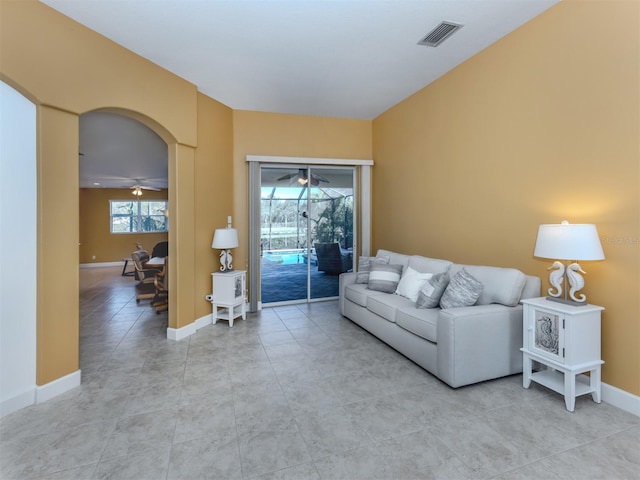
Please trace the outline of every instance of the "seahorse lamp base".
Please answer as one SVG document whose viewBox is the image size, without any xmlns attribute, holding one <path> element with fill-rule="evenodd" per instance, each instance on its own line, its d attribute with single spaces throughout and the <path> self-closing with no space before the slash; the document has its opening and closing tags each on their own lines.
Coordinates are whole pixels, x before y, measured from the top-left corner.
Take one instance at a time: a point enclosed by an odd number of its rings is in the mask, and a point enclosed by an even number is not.
<svg viewBox="0 0 640 480">
<path fill-rule="evenodd" d="M 570 299 L 559 297 L 547 296 L 546 298 L 547 300 L 572 306 L 585 306 L 589 304 L 586 301 L 586 300 L 582 302 L 578 302 Z"/>
</svg>

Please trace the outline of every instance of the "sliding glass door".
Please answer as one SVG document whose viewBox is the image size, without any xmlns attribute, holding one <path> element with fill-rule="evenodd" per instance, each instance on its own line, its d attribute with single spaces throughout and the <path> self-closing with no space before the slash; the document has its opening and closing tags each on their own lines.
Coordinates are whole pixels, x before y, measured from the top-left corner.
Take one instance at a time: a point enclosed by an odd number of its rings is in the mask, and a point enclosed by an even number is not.
<svg viewBox="0 0 640 480">
<path fill-rule="evenodd" d="M 300 302 L 337 297 L 339 274 L 352 269 L 355 238 L 354 231 L 354 183 L 355 169 L 351 167 L 326 167 L 302 165 L 284 166 L 270 165 L 260 167 L 260 283 L 262 304 Z"/>
</svg>

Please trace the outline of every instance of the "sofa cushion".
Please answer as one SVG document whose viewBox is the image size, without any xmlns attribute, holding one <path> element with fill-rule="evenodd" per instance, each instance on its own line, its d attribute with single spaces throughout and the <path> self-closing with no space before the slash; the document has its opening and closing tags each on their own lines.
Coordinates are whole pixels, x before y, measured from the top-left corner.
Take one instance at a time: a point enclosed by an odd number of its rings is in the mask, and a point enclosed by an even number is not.
<svg viewBox="0 0 640 480">
<path fill-rule="evenodd" d="M 403 254 L 390 251 L 389 250 L 379 249 L 375 257 L 390 257 L 390 262 L 388 263 L 395 264 L 399 264 L 406 268 L 410 257 L 411 256 Z"/>
<path fill-rule="evenodd" d="M 360 256 L 359 258 L 357 275 L 356 278 L 356 283 L 363 284 L 367 284 L 369 280 L 370 265 L 371 261 L 377 261 L 383 263 L 390 263 L 390 256 L 372 257 Z"/>
<path fill-rule="evenodd" d="M 395 316 L 397 325 L 410 332 L 420 337 L 435 343 L 437 342 L 437 326 L 440 309 L 419 309 L 412 307 L 404 307 L 397 310 L 396 317 Z"/>
<path fill-rule="evenodd" d="M 407 266 L 402 275 L 395 292 L 396 294 L 407 298 L 414 302 L 417 301 L 418 293 L 423 286 L 433 275 L 432 273 L 422 273 L 415 270 L 409 266 Z"/>
<path fill-rule="evenodd" d="M 406 298 L 396 295 L 382 294 L 378 293 L 378 294 L 367 296 L 367 309 L 370 311 L 391 322 L 396 322 L 396 314 L 399 308 L 405 307 L 406 308 L 413 308 L 413 302 Z"/>
<path fill-rule="evenodd" d="M 370 267 L 368 289 L 386 293 L 394 293 L 400 280 L 402 274 L 403 266 L 398 264 L 385 264 L 373 261 Z"/>
<path fill-rule="evenodd" d="M 436 274 L 423 285 L 418 293 L 416 301 L 416 308 L 420 309 L 429 308 L 434 308 L 438 306 L 443 293 L 449 282 L 449 276 L 447 272 L 442 272 Z"/>
<path fill-rule="evenodd" d="M 468 306 L 474 305 L 481 294 L 483 289 L 483 284 L 475 278 L 464 268 L 453 275 L 440 300 L 440 307 L 444 309 Z"/>
<path fill-rule="evenodd" d="M 366 307 L 367 301 L 367 297 L 371 295 L 379 294 L 379 292 L 373 291 L 368 289 L 366 284 L 351 284 L 346 286 L 344 292 L 345 298 L 353 302 L 362 307 Z"/>
<path fill-rule="evenodd" d="M 408 262 L 408 266 L 419 272 L 430 273 L 436 274 L 443 272 L 447 272 L 452 264 L 452 262 L 446 260 L 436 259 L 420 256 L 414 255 L 409 258 Z"/>
<path fill-rule="evenodd" d="M 516 269 L 486 266 L 479 266 L 455 264 L 451 266 L 449 273 L 451 277 L 464 268 L 466 270 L 483 284 L 483 291 L 476 303 L 478 305 L 486 305 L 494 303 L 501 304 L 507 306 L 515 306 L 519 303 L 524 286 L 526 282 L 526 277 L 523 273 Z"/>
</svg>

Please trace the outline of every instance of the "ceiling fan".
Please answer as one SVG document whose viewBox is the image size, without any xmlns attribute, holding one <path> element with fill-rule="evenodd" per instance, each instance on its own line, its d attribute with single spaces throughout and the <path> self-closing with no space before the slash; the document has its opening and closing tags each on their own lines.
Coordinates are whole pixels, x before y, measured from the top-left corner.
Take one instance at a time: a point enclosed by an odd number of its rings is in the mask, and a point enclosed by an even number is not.
<svg viewBox="0 0 640 480">
<path fill-rule="evenodd" d="M 143 194 L 142 190 L 159 191 L 161 190 L 158 188 L 139 185 L 135 185 L 129 188 L 133 189 L 132 190 L 132 194 L 139 197 Z"/>
<path fill-rule="evenodd" d="M 300 185 L 305 186 L 309 181 L 308 174 L 308 170 L 304 168 L 300 168 L 297 173 L 292 173 L 279 177 L 276 181 L 291 180 L 290 184 L 296 180 Z M 312 173 L 311 175 L 310 184 L 313 186 L 318 186 L 322 182 L 327 183 L 331 183 L 328 179 L 322 176 Z"/>
</svg>

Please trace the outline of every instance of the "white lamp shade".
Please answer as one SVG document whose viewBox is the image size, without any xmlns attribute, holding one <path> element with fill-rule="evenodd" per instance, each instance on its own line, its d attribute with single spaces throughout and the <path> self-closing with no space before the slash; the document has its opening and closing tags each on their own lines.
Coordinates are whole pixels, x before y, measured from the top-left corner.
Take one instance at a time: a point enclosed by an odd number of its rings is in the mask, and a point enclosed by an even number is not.
<svg viewBox="0 0 640 480">
<path fill-rule="evenodd" d="M 238 247 L 239 243 L 237 230 L 233 228 L 223 228 L 221 229 L 216 229 L 214 235 L 212 244 L 212 248 L 219 249 L 229 249 Z"/>
<path fill-rule="evenodd" d="M 543 258 L 563 260 L 603 260 L 605 257 L 599 238 L 596 226 L 592 224 L 575 224 L 564 223 L 560 224 L 548 224 L 540 225 L 539 228 L 534 252 L 534 256 Z"/>
</svg>

